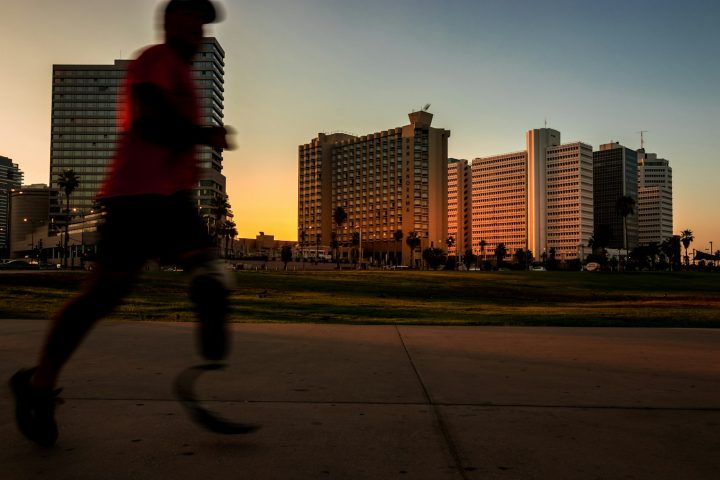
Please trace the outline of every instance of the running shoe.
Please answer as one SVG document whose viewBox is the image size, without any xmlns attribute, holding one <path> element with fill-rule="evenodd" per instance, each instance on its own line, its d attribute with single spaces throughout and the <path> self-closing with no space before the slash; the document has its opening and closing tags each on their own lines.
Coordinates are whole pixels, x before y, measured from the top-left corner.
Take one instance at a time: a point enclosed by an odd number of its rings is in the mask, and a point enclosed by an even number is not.
<svg viewBox="0 0 720 480">
<path fill-rule="evenodd" d="M 58 436 L 58 430 L 55 418 L 55 409 L 57 404 L 62 402 L 58 397 L 61 390 L 44 389 L 33 387 L 30 381 L 36 369 L 23 369 L 17 372 L 11 377 L 9 384 L 14 397 L 16 422 L 20 431 L 29 439 L 42 446 L 48 447 L 54 445 Z"/>
</svg>

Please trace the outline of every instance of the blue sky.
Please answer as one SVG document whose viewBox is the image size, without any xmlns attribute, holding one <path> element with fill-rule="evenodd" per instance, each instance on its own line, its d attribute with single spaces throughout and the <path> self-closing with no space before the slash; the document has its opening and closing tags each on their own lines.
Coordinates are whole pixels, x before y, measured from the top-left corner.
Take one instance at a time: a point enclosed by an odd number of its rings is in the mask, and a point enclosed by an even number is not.
<svg viewBox="0 0 720 480">
<path fill-rule="evenodd" d="M 720 247 L 720 216 L 715 185 L 720 178 L 718 125 L 720 121 L 720 63 L 716 55 L 720 45 L 720 1 L 528 1 L 324 0 L 226 1 L 227 21 L 210 28 L 226 50 L 226 121 L 238 129 L 239 150 L 225 154 L 230 198 L 243 236 L 254 236 L 260 230 L 288 239 L 296 234 L 297 145 L 311 140 L 318 132 L 339 130 L 363 134 L 407 124 L 407 112 L 431 102 L 435 126 L 451 129 L 450 155 L 471 158 L 523 149 L 525 130 L 547 125 L 561 131 L 563 141 L 584 141 L 595 146 L 614 140 L 633 148 L 639 147 L 639 130 L 646 130 L 646 149 L 670 160 L 675 176 L 675 231 L 690 227 L 696 232 L 696 248 L 707 248 L 711 239 Z M 0 154 L 12 157 L 25 170 L 28 181 L 48 182 L 50 76 L 52 63 L 109 63 L 157 40 L 154 0 L 76 0 L 70 3 L 45 0 L 25 1 L 5 6 L 0 26 L 14 45 L 0 52 L 0 72 L 4 84 L 0 97 Z"/>
</svg>

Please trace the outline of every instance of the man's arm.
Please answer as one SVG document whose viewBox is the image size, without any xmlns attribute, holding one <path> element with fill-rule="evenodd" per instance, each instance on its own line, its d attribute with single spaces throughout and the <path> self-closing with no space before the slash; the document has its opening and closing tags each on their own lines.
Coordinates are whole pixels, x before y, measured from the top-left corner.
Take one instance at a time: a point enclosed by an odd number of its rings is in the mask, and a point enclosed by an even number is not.
<svg viewBox="0 0 720 480">
<path fill-rule="evenodd" d="M 133 109 L 136 113 L 137 120 L 131 125 L 131 130 L 150 142 L 162 144 L 178 150 L 185 149 L 197 144 L 208 145 L 217 148 L 228 148 L 226 137 L 227 130 L 223 127 L 202 127 L 195 124 L 174 106 L 161 87 L 151 83 L 143 83 L 132 87 Z"/>
</svg>

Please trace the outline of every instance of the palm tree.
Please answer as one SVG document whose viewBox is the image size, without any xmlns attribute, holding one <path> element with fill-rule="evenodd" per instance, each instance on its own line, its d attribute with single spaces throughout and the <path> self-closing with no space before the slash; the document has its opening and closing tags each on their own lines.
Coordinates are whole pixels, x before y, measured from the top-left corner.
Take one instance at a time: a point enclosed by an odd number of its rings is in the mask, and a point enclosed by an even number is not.
<svg viewBox="0 0 720 480">
<path fill-rule="evenodd" d="M 626 249 L 626 260 L 629 256 L 629 246 L 628 242 L 627 221 L 627 216 L 634 214 L 635 201 L 632 197 L 626 196 L 622 196 L 617 199 L 616 204 L 616 211 L 623 219 L 624 245 Z"/>
<path fill-rule="evenodd" d="M 675 241 L 673 237 L 669 237 L 664 239 L 660 245 L 660 249 L 666 258 L 671 270 L 672 270 L 676 260 L 675 258 L 675 249 L 674 247 Z"/>
<path fill-rule="evenodd" d="M 446 240 L 445 242 L 448 249 L 449 250 L 453 248 L 456 242 L 454 237 L 453 236 L 449 236 Z"/>
<path fill-rule="evenodd" d="M 495 251 L 495 255 L 498 269 L 501 265 L 504 258 L 507 254 L 507 249 L 504 243 L 500 243 L 496 246 Z"/>
<path fill-rule="evenodd" d="M 333 214 L 333 218 L 336 225 L 336 232 L 333 240 L 336 251 L 336 257 L 338 269 L 340 268 L 340 247 L 341 243 L 339 240 L 339 231 L 341 230 L 342 226 L 347 220 L 348 216 L 344 208 L 339 206 L 335 210 Z"/>
<path fill-rule="evenodd" d="M 221 229 L 221 234 L 225 241 L 224 254 L 226 259 L 228 256 L 228 252 L 229 250 L 228 245 L 231 239 L 238 235 L 235 222 L 230 219 L 226 219 L 223 223 Z"/>
<path fill-rule="evenodd" d="M 402 256 L 401 252 L 402 246 L 401 248 L 401 243 L 404 237 L 404 233 L 400 228 L 393 233 L 393 237 L 394 239 L 398 244 L 398 250 L 395 254 L 400 253 L 400 259 Z M 396 255 L 396 265 L 400 264 L 399 263 Z"/>
<path fill-rule="evenodd" d="M 430 247 L 423 250 L 422 255 L 423 260 L 427 263 L 428 267 L 434 270 L 436 270 L 447 262 L 447 256 L 444 251 L 440 248 Z"/>
<path fill-rule="evenodd" d="M 406 239 L 406 243 L 410 249 L 411 257 L 410 266 L 412 266 L 414 262 L 414 253 L 415 249 L 420 246 L 421 242 L 420 238 L 415 231 L 411 231 L 408 235 Z"/>
<path fill-rule="evenodd" d="M 651 266 L 651 270 L 655 271 L 657 257 L 661 254 L 661 250 L 660 245 L 656 242 L 650 242 L 646 247 L 646 252 L 650 260 Z"/>
<path fill-rule="evenodd" d="M 485 247 L 487 246 L 487 242 L 483 239 L 481 239 L 479 243 L 480 249 L 481 249 L 481 253 L 484 263 L 485 257 Z"/>
<path fill-rule="evenodd" d="M 340 265 L 339 248 L 340 243 L 338 239 L 337 232 L 332 232 L 331 235 L 331 242 L 330 246 L 332 250 L 336 252 L 336 255 L 337 269 L 340 269 Z"/>
<path fill-rule="evenodd" d="M 210 211 L 214 219 L 214 226 L 213 237 L 216 245 L 219 250 L 219 241 L 222 225 L 222 221 L 227 217 L 232 217 L 231 206 L 227 200 L 227 196 L 222 194 L 217 194 L 211 201 Z"/>
<path fill-rule="evenodd" d="M 334 212 L 333 217 L 334 221 L 337 226 L 339 230 L 346 221 L 347 221 L 348 215 L 344 209 L 343 207 L 337 207 Z"/>
<path fill-rule="evenodd" d="M 469 271 L 471 266 L 476 260 L 476 256 L 473 252 L 472 248 L 467 248 L 464 254 L 463 262 L 466 269 L 467 270 Z"/>
<path fill-rule="evenodd" d="M 689 265 L 688 249 L 690 245 L 694 239 L 693 230 L 687 229 L 681 232 L 680 239 L 685 249 L 685 260 L 686 266 Z"/>
<path fill-rule="evenodd" d="M 66 215 L 64 238 L 63 259 L 63 266 L 67 268 L 67 254 L 69 239 L 69 224 L 71 219 L 70 210 L 70 197 L 80 184 L 78 175 L 72 169 L 68 169 L 63 171 L 63 172 L 58 179 L 58 185 L 65 195 L 66 205 L 65 211 Z"/>
<path fill-rule="evenodd" d="M 361 236 L 360 232 L 352 232 L 352 240 L 351 242 L 353 247 L 353 251 L 352 258 L 355 269 L 358 263 L 360 253 L 359 248 L 361 240 Z"/>
</svg>

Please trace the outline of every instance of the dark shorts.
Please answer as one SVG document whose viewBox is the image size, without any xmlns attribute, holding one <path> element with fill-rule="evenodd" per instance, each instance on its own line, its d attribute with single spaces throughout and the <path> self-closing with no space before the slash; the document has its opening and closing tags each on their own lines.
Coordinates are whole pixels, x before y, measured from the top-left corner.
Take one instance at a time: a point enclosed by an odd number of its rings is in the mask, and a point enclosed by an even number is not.
<svg viewBox="0 0 720 480">
<path fill-rule="evenodd" d="M 130 271 L 140 269 L 149 259 L 158 259 L 162 263 L 183 264 L 183 254 L 190 252 L 207 249 L 213 247 L 213 242 L 196 208 L 192 203 L 188 194 L 167 195 L 143 195 L 107 198 L 100 201 L 106 212 L 105 220 L 99 228 L 100 236 L 98 259 L 100 266 L 117 271 Z"/>
</svg>

